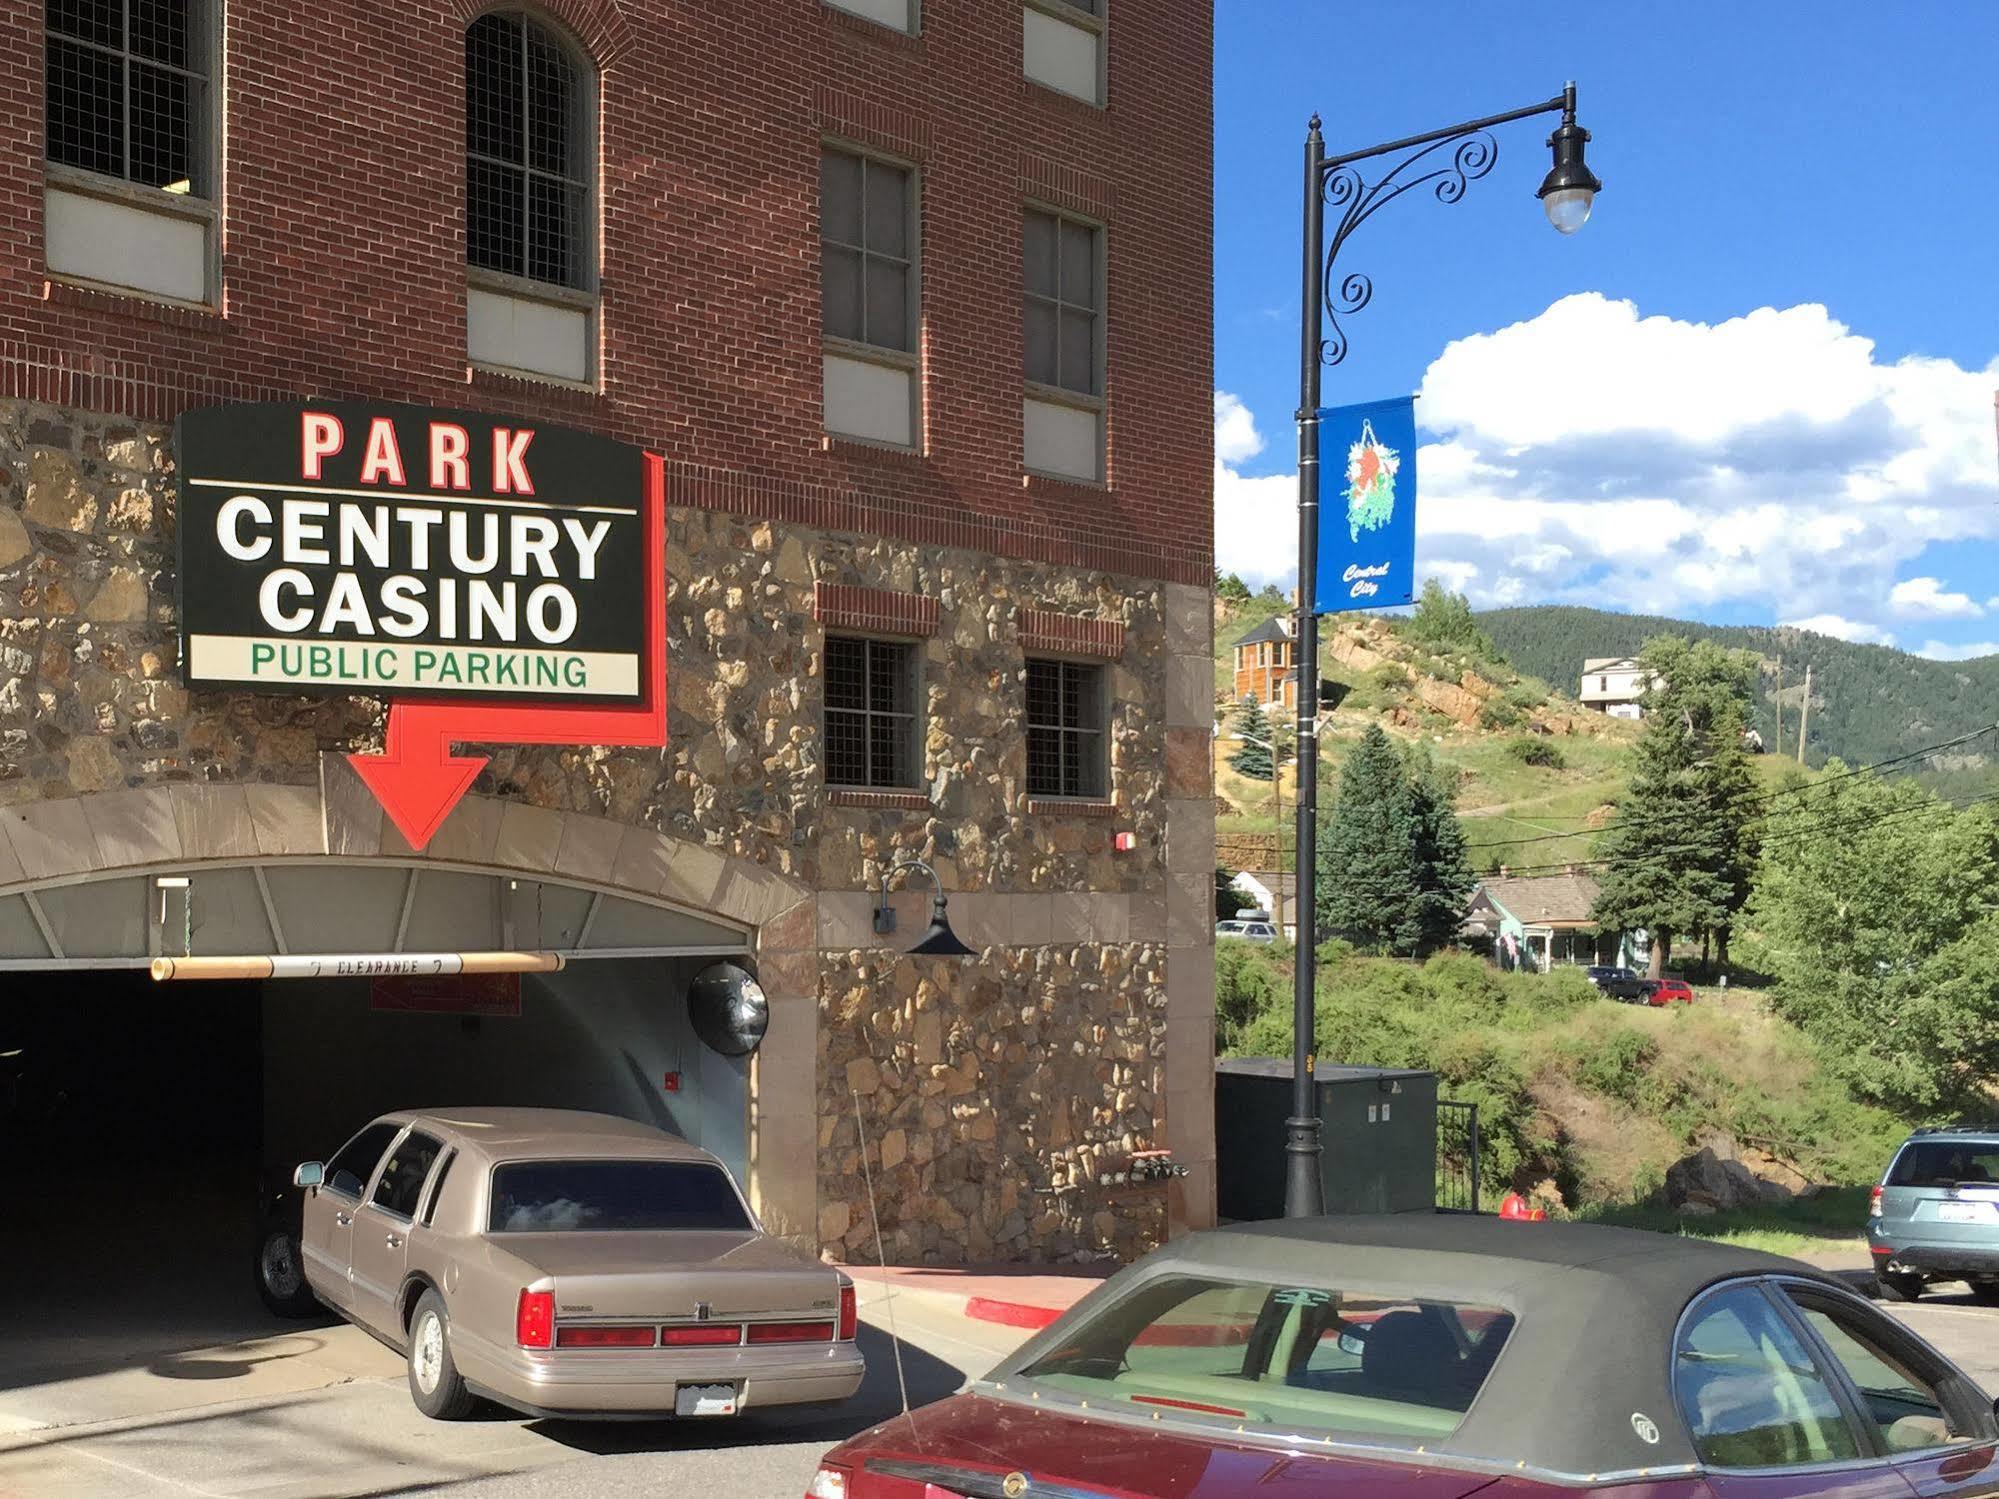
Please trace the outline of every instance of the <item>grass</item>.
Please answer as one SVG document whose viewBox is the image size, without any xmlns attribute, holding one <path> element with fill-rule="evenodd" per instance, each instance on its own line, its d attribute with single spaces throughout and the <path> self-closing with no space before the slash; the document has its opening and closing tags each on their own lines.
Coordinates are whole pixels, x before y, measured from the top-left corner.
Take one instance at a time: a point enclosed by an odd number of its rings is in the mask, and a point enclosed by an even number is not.
<svg viewBox="0 0 1999 1499">
<path fill-rule="evenodd" d="M 1342 943 L 1322 946 L 1318 1031 L 1321 1055 L 1330 1061 L 1435 1070 L 1445 1097 L 1478 1103 L 1485 1148 L 1483 1189 L 1492 1197 L 1552 1185 L 1568 1212 L 1581 1215 L 1624 1214 L 1648 1227 L 1682 1223 L 1659 1205 L 1666 1171 L 1710 1131 L 1722 1131 L 1789 1164 L 1810 1182 L 1850 1188 L 1871 1181 L 1907 1123 L 1856 1098 L 1827 1070 L 1804 1038 L 1741 990 L 1703 992 L 1695 1005 L 1656 1010 L 1602 1000 L 1573 969 L 1549 974 L 1503 974 L 1467 954 L 1443 955 L 1422 964 L 1356 956 Z M 1217 955 L 1218 1050 L 1238 1055 L 1290 1054 L 1289 951 L 1226 943 Z M 1686 1231 L 1705 1236 L 1765 1233 L 1795 1252 L 1802 1237 L 1847 1240 L 1865 1215 L 1832 1194 L 1753 1214 L 1685 1219 Z"/>
<path fill-rule="evenodd" d="M 1755 1208 L 1700 1217 L 1683 1217 L 1660 1204 L 1607 1203 L 1576 1214 L 1586 1220 L 1713 1240 L 1738 1247 L 1791 1256 L 1826 1250 L 1862 1249 L 1869 1188 L 1862 1184 L 1826 1188 L 1814 1194 Z"/>
</svg>

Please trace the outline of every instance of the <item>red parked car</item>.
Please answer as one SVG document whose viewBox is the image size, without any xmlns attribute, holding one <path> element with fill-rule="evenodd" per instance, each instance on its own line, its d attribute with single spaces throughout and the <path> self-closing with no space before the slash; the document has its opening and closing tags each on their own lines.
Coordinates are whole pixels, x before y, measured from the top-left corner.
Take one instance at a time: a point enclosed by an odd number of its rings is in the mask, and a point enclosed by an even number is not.
<svg viewBox="0 0 1999 1499">
<path fill-rule="evenodd" d="M 1125 1269 L 964 1393 L 864 1431 L 825 1456 L 806 1499 L 1296 1499 L 1339 1494 L 1385 1499 L 1573 1499 L 1616 1492 L 1620 1499 L 1908 1499 L 1999 1494 L 1999 1423 L 1990 1397 L 1926 1343 L 1828 1275 L 1790 1260 L 1700 1240 L 1584 1224 L 1409 1215 L 1279 1221 L 1191 1235 Z"/>
<path fill-rule="evenodd" d="M 1681 979 L 1671 977 L 1649 981 L 1645 1001 L 1649 1006 L 1662 1007 L 1672 1003 L 1693 1003 L 1696 998 L 1690 985 Z"/>
</svg>

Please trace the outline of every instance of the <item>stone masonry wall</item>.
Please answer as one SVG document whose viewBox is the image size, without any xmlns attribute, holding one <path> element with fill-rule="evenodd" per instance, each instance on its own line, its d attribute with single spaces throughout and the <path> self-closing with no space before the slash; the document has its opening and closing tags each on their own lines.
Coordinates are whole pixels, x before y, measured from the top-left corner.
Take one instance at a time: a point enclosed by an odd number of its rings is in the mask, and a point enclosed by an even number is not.
<svg viewBox="0 0 1999 1499">
<path fill-rule="evenodd" d="M 787 1017 L 762 1056 L 755 1116 L 769 1181 L 785 1175 L 788 1226 L 836 1255 L 873 1254 L 852 1111 L 856 1093 L 869 1128 L 886 1248 L 906 1260 L 1026 1259 L 1144 1248 L 1176 1222 L 1200 1225 L 1212 1211 L 1212 815 L 1208 763 L 1210 617 L 1202 589 L 785 525 L 675 505 L 668 512 L 669 743 L 665 749 L 498 747 L 475 790 L 502 803 L 644 827 L 814 893 L 809 931 L 765 955 L 765 984 Z M 321 785 L 322 759 L 379 746 L 385 713 L 375 698 L 186 692 L 176 668 L 173 457 L 168 429 L 23 403 L 0 403 L 0 807 L 177 783 Z M 916 592 L 939 602 L 938 630 L 921 644 L 927 712 L 922 798 L 889 808 L 858 806 L 825 786 L 820 755 L 822 627 L 814 615 L 815 582 Z M 1124 651 L 1108 665 L 1110 806 L 1088 809 L 1030 808 L 1025 788 L 1024 673 L 1017 614 L 1026 607 L 1122 624 Z M 979 961 L 899 960 L 881 946 L 920 932 L 928 890 L 901 891 L 902 935 L 876 938 L 867 919 L 879 878 L 908 853 L 934 865 Z M 1185 1185 L 1106 1189 L 1097 1179 L 1140 1149 L 1167 1144 L 1196 1172 Z M 1113 852 L 1113 831 L 1134 832 L 1133 850 Z"/>
</svg>

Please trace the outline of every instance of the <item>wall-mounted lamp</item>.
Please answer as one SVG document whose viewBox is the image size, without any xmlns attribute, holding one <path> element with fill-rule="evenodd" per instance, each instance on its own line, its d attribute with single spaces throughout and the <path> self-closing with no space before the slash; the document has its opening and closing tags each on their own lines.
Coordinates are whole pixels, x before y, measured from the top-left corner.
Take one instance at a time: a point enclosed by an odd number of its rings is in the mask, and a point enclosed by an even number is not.
<svg viewBox="0 0 1999 1499">
<path fill-rule="evenodd" d="M 933 889 L 931 923 L 925 935 L 915 946 L 907 950 L 907 955 L 961 957 L 977 956 L 976 951 L 962 942 L 951 928 L 946 914 L 947 900 L 934 869 L 921 860 L 909 859 L 894 865 L 883 874 L 880 884 L 878 905 L 874 914 L 873 929 L 879 935 L 890 935 L 896 930 L 897 916 L 888 899 L 889 886 L 895 875 L 907 871 L 920 871 L 929 877 Z"/>
</svg>

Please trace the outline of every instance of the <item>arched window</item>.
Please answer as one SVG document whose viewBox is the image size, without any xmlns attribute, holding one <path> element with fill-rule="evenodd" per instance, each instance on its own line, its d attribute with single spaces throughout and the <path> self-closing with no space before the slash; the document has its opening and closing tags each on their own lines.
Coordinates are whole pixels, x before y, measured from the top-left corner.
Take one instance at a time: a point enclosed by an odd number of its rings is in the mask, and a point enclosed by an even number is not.
<svg viewBox="0 0 1999 1499">
<path fill-rule="evenodd" d="M 470 266 L 563 287 L 587 289 L 593 284 L 589 237 L 591 79 L 584 63 L 552 29 L 523 11 L 497 11 L 480 15 L 466 32 L 467 255 Z"/>
</svg>

